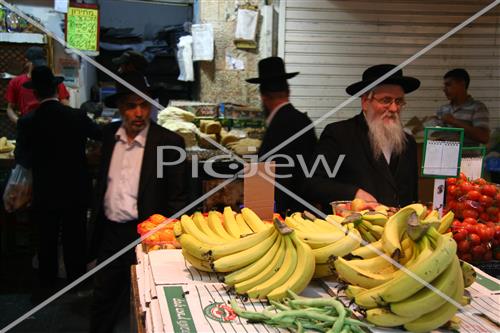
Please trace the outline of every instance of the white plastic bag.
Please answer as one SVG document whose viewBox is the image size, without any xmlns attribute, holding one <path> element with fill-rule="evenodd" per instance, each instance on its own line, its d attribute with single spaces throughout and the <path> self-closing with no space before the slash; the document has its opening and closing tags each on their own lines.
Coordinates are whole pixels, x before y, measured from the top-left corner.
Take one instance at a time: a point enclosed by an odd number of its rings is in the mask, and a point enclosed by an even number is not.
<svg viewBox="0 0 500 333">
<path fill-rule="evenodd" d="M 31 204 L 32 196 L 32 174 L 31 169 L 27 169 L 18 164 L 17 164 L 10 174 L 4 193 L 3 198 L 5 210 L 8 212 L 12 212 L 20 210 L 27 207 Z"/>
<path fill-rule="evenodd" d="M 180 37 L 180 41 L 177 45 L 178 49 L 177 54 L 177 59 L 179 67 L 180 73 L 178 80 L 181 81 L 194 81 L 194 73 L 192 55 L 192 36 L 184 36 Z"/>
</svg>

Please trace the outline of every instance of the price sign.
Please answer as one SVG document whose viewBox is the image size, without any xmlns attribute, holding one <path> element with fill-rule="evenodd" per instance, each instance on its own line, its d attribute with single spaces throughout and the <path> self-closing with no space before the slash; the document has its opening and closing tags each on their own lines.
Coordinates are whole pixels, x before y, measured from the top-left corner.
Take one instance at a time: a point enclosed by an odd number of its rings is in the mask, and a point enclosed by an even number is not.
<svg viewBox="0 0 500 333">
<path fill-rule="evenodd" d="M 66 15 L 66 38 L 67 48 L 72 48 L 87 51 L 98 51 L 99 47 L 99 10 L 97 5 L 83 5 L 71 4 Z"/>
</svg>

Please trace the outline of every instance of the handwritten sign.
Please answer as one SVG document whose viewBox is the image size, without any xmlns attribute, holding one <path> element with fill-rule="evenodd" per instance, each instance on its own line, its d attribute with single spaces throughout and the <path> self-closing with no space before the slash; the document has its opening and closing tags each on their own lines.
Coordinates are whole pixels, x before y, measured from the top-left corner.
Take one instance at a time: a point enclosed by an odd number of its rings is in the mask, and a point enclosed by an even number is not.
<svg viewBox="0 0 500 333">
<path fill-rule="evenodd" d="M 76 6 L 72 3 L 67 11 L 66 20 L 66 42 L 68 48 L 73 48 L 85 51 L 98 51 L 99 47 L 99 9 L 94 5 L 82 5 Z"/>
</svg>

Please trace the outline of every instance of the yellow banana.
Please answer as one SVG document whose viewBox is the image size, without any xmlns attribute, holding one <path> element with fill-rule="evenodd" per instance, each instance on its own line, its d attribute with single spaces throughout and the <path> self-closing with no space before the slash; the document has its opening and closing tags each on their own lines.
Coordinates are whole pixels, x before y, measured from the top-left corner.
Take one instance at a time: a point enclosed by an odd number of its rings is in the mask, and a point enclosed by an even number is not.
<svg viewBox="0 0 500 333">
<path fill-rule="evenodd" d="M 366 311 L 366 319 L 377 326 L 386 327 L 395 327 L 400 326 L 415 320 L 419 316 L 406 317 L 397 315 L 393 313 L 389 310 L 385 308 L 374 308 Z"/>
<path fill-rule="evenodd" d="M 227 240 L 221 237 L 214 232 L 209 228 L 208 223 L 205 218 L 201 212 L 195 212 L 193 216 L 193 220 L 200 230 L 204 233 L 211 239 L 220 243 L 225 243 L 228 241 Z"/>
<path fill-rule="evenodd" d="M 328 232 L 341 232 L 345 234 L 345 232 L 348 231 L 344 228 L 343 228 L 341 224 L 336 223 L 334 224 L 326 221 L 322 219 L 316 219 L 315 218 L 314 223 L 319 226 L 324 230 Z"/>
<path fill-rule="evenodd" d="M 359 286 L 368 289 L 376 287 L 385 283 L 389 281 L 393 278 L 393 274 L 385 273 L 387 274 L 378 274 L 366 269 L 354 266 L 351 262 L 340 257 L 335 260 L 335 269 L 340 279 L 349 283 L 350 284 Z"/>
<path fill-rule="evenodd" d="M 387 213 L 377 212 L 370 212 L 362 215 L 362 219 L 368 221 L 373 224 L 376 225 L 384 227 L 388 220 Z"/>
<path fill-rule="evenodd" d="M 438 219 L 439 219 L 439 212 L 437 210 L 433 210 L 428 214 L 426 215 L 422 222 L 432 221 Z"/>
<path fill-rule="evenodd" d="M 248 226 L 243 217 L 242 214 L 237 214 L 235 220 L 236 218 L 236 221 L 240 230 L 240 235 L 245 235 L 253 233 L 253 230 Z"/>
<path fill-rule="evenodd" d="M 446 269 L 456 255 L 456 242 L 451 238 L 442 236 L 434 228 L 430 228 L 425 237 L 433 238 L 436 244 L 434 251 L 430 245 L 426 245 L 413 262 L 410 262 L 406 268 L 423 281 L 428 283 L 432 281 Z M 356 304 L 363 306 L 369 306 L 374 304 L 385 305 L 389 303 L 401 301 L 411 296 L 424 287 L 421 281 L 419 281 L 412 276 L 400 270 L 393 279 L 356 297 Z"/>
<path fill-rule="evenodd" d="M 441 218 L 441 220 L 440 224 L 438 228 L 438 232 L 442 234 L 446 233 L 448 229 L 451 225 L 454 219 L 454 214 L 451 210 Z"/>
<path fill-rule="evenodd" d="M 286 246 L 286 254 L 287 254 L 283 263 L 279 270 L 265 281 L 249 290 L 247 293 L 250 298 L 265 298 L 268 294 L 271 291 L 285 283 L 293 273 L 295 271 L 297 264 L 297 251 L 290 237 L 285 236 Z"/>
<path fill-rule="evenodd" d="M 218 259 L 225 256 L 238 253 L 253 247 L 263 242 L 267 239 L 272 236 L 275 231 L 275 229 L 270 225 L 263 231 L 256 233 L 251 234 L 248 236 L 228 242 L 222 245 L 212 246 L 209 252 L 204 255 L 214 259 Z"/>
<path fill-rule="evenodd" d="M 431 331 L 440 327 L 452 319 L 455 314 L 457 310 L 457 306 L 449 302 L 445 302 L 441 307 L 418 318 L 404 325 L 405 329 L 412 332 L 418 333 Z M 458 279 L 458 285 L 454 294 L 452 298 L 454 299 L 456 303 L 460 303 L 463 297 L 464 289 L 463 279 Z"/>
<path fill-rule="evenodd" d="M 234 285 L 239 282 L 247 280 L 258 274 L 268 266 L 272 260 L 276 255 L 280 247 L 282 237 L 277 237 L 274 243 L 267 254 L 263 256 L 259 259 L 251 264 L 229 274 L 224 277 L 224 283 L 230 285 Z"/>
<path fill-rule="evenodd" d="M 382 240 L 378 240 L 378 241 L 372 243 L 365 246 L 360 247 L 352 251 L 351 253 L 353 256 L 362 258 L 366 259 L 375 257 L 380 255 L 380 253 L 385 253 L 383 247 Z"/>
<path fill-rule="evenodd" d="M 245 221 L 254 232 L 256 232 L 261 231 L 266 228 L 266 226 L 264 222 L 250 209 L 246 207 L 242 209 L 241 208 L 241 212 Z"/>
<path fill-rule="evenodd" d="M 240 230 L 237 223 L 235 218 L 234 213 L 231 208 L 231 207 L 228 206 L 224 208 L 223 215 L 224 227 L 228 233 L 228 234 L 234 238 L 240 238 Z"/>
<path fill-rule="evenodd" d="M 460 260 L 460 264 L 462 272 L 464 283 L 464 285 L 466 288 L 472 285 L 476 280 L 476 276 L 477 276 L 476 272 L 472 266 L 468 263 L 464 261 Z"/>
<path fill-rule="evenodd" d="M 358 286 L 352 285 L 348 285 L 345 291 L 346 296 L 350 299 L 353 299 L 359 294 L 366 291 L 368 289 Z"/>
<path fill-rule="evenodd" d="M 267 294 L 267 298 L 270 300 L 281 300 L 287 296 L 287 291 L 291 290 L 297 294 L 303 291 L 307 286 L 313 277 L 315 269 L 315 258 L 310 247 L 298 238 L 295 232 L 291 232 L 290 237 L 297 251 L 297 264 L 295 270 L 285 282 Z"/>
<path fill-rule="evenodd" d="M 332 276 L 334 273 L 331 268 L 331 265 L 327 263 L 328 264 L 316 264 L 315 266 L 315 270 L 313 278 L 322 278 L 330 276 Z"/>
<path fill-rule="evenodd" d="M 184 233 L 177 238 L 182 247 L 183 250 L 193 256 L 199 259 L 208 259 L 207 254 L 212 249 L 212 245 L 209 245 L 201 242 L 190 234 Z"/>
<path fill-rule="evenodd" d="M 340 216 L 336 215 L 327 215 L 326 217 L 326 221 L 334 225 L 334 226 L 339 225 L 341 225 L 344 220 L 344 218 Z"/>
<path fill-rule="evenodd" d="M 356 229 L 351 229 L 348 234 L 341 239 L 329 245 L 313 250 L 317 263 L 327 263 L 330 258 L 342 257 L 350 253 L 359 247 L 361 240 L 361 236 Z"/>
<path fill-rule="evenodd" d="M 426 213 L 426 207 L 420 204 L 413 204 L 405 207 L 401 209 L 395 214 L 389 218 L 385 226 L 384 232 L 382 236 L 382 240 L 385 251 L 387 253 L 392 257 L 398 259 L 401 254 L 401 239 L 405 230 L 407 229 L 407 222 L 411 215 L 411 214 L 415 213 L 417 216 L 417 218 L 421 218 L 422 215 Z"/>
<path fill-rule="evenodd" d="M 192 266 L 198 270 L 206 272 L 212 272 L 210 264 L 210 262 L 205 260 L 200 259 L 193 256 L 183 249 L 182 253 L 184 257 Z"/>
<path fill-rule="evenodd" d="M 235 239 L 235 238 L 230 235 L 224 228 L 222 225 L 222 222 L 220 217 L 215 211 L 211 211 L 208 215 L 208 224 L 211 230 L 219 236 L 227 241 L 231 241 Z"/>
<path fill-rule="evenodd" d="M 257 260 L 263 256 L 271 247 L 274 243 L 277 236 L 278 236 L 278 232 L 274 230 L 271 237 L 266 238 L 265 240 L 252 247 L 248 248 L 245 250 L 222 257 L 213 261 L 212 266 L 213 270 L 217 272 L 231 272 L 246 266 Z"/>
<path fill-rule="evenodd" d="M 425 287 L 424 288 L 407 299 L 402 301 L 390 304 L 390 308 L 392 312 L 398 315 L 406 317 L 414 315 L 418 317 L 435 310 L 444 304 L 447 300 L 433 290 Z M 457 279 L 463 279 L 460 269 L 459 259 L 455 257 L 447 269 L 430 284 L 449 298 L 454 296 L 457 286 L 461 283 Z"/>
<path fill-rule="evenodd" d="M 280 244 L 279 248 L 274 257 L 269 256 L 265 255 L 264 257 L 269 257 L 269 259 L 272 259 L 267 267 L 266 267 L 260 272 L 256 275 L 250 278 L 235 284 L 235 291 L 239 294 L 247 293 L 246 292 L 254 287 L 263 283 L 279 270 L 283 263 L 287 255 L 286 248 L 286 238 L 290 238 L 287 236 L 283 236 L 279 235 L 280 240 Z"/>
<path fill-rule="evenodd" d="M 189 234 L 190 234 L 200 241 L 206 244 L 213 245 L 217 245 L 222 243 L 219 240 L 210 238 L 209 236 L 200 230 L 191 218 L 187 215 L 183 215 L 180 222 L 182 227 L 183 231 Z"/>
</svg>

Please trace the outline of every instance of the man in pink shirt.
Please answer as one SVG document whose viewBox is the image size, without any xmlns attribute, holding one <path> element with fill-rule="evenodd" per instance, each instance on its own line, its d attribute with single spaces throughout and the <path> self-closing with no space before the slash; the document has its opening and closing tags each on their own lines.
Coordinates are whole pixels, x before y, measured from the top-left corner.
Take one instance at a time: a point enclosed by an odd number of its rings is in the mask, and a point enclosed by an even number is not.
<svg viewBox="0 0 500 333">
<path fill-rule="evenodd" d="M 46 66 L 47 62 L 45 56 L 45 52 L 42 47 L 34 46 L 28 49 L 25 54 L 25 59 L 27 63 L 28 73 L 22 74 L 16 77 L 9 82 L 6 93 L 6 99 L 8 103 L 7 108 L 7 114 L 9 118 L 13 123 L 17 123 L 18 118 L 27 114 L 37 108 L 39 104 L 32 90 L 26 88 L 22 85 L 31 80 L 31 73 L 33 69 L 38 66 Z M 57 87 L 58 100 L 65 105 L 69 105 L 69 93 L 63 83 L 60 83 Z"/>
</svg>

